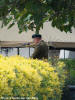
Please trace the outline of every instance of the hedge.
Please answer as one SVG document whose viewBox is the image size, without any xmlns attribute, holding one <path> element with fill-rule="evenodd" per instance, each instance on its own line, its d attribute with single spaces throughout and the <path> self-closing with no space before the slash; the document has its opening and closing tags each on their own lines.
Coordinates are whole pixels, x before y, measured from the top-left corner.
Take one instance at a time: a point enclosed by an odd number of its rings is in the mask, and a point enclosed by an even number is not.
<svg viewBox="0 0 75 100">
<path fill-rule="evenodd" d="M 62 89 L 64 86 L 65 81 L 65 77 L 61 74 L 59 76 L 59 73 L 52 65 L 45 61 L 35 59 L 34 61 L 34 59 L 30 59 L 29 57 L 29 59 L 19 56 L 3 57 L 5 56 L 0 55 L 0 98 L 5 97 L 3 98 L 9 97 L 7 98 L 12 97 L 37 97 L 38 99 L 39 100 L 46 100 L 50 99 L 51 100 L 61 100 L 62 93 Z M 60 69 L 61 72 L 63 65 L 64 67 L 64 63 L 60 62 L 58 64 L 58 68 L 56 69 Z"/>
<path fill-rule="evenodd" d="M 67 70 L 68 74 L 67 84 L 70 85 L 75 85 L 75 59 L 66 59 L 64 60 L 60 60 L 63 61 L 65 64 L 65 66 Z"/>
</svg>

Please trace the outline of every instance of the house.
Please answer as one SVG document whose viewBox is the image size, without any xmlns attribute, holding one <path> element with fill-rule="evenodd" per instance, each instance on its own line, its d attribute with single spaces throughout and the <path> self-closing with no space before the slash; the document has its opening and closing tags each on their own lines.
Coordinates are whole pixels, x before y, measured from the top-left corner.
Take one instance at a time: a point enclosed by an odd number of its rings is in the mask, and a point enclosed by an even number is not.
<svg viewBox="0 0 75 100">
<path fill-rule="evenodd" d="M 75 51 L 74 53 L 75 49 L 74 51 L 75 45 L 75 29 L 73 29 L 72 33 L 67 32 L 69 33 L 62 32 L 57 29 L 52 27 L 50 22 L 46 22 L 44 25 L 43 29 L 40 30 L 40 34 L 42 34 L 42 36 L 43 40 L 44 40 L 48 43 L 49 47 L 54 47 L 53 48 L 55 49 L 53 50 L 54 49 L 50 48 L 49 53 L 49 55 L 50 57 L 53 51 L 54 56 L 55 55 L 58 55 L 59 53 L 60 58 L 64 58 L 65 55 L 65 58 L 75 58 Z M 29 30 L 28 32 L 24 32 L 20 34 L 18 32 L 18 28 L 16 24 L 15 26 L 14 26 L 10 29 L 8 31 L 7 27 L 5 27 L 1 29 L 0 30 L 0 42 L 1 40 L 0 45 L 0 47 L 14 47 L 14 51 L 16 47 L 21 47 L 25 44 L 33 42 L 32 41 L 32 34 L 36 33 L 34 32 Z M 25 52 L 24 48 L 20 48 L 22 49 L 20 50 L 22 54 L 22 55 L 29 57 L 32 53 L 34 49 L 33 48 L 29 49 L 31 48 L 25 48 L 26 50 Z M 18 48 L 15 52 L 19 51 Z M 64 49 L 63 51 L 64 48 L 66 53 L 64 53 Z M 30 53 L 29 56 L 27 54 L 28 53 Z M 52 51 L 51 53 L 51 49 L 52 49 Z M 13 54 L 12 52 L 11 56 Z M 56 52 L 57 49 L 57 54 Z M 26 51 L 26 54 L 24 54 L 25 53 Z M 59 52 L 60 50 L 60 54 Z M 66 51 L 67 50 L 69 51 Z"/>
</svg>

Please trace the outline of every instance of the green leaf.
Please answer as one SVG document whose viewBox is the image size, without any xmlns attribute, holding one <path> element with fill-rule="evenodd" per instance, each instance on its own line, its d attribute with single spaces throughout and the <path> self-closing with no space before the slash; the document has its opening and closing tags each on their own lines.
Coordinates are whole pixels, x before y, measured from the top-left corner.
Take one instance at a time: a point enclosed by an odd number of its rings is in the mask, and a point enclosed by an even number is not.
<svg viewBox="0 0 75 100">
<path fill-rule="evenodd" d="M 16 23 L 13 23 L 11 22 L 16 21 L 14 22 L 18 23 L 18 27 L 20 31 L 20 32 L 27 31 L 29 28 L 29 30 L 33 30 L 33 29 L 37 31 L 38 33 L 40 29 L 43 28 L 43 24 L 47 21 L 51 21 L 52 23 L 52 27 L 55 27 L 62 31 L 69 32 L 67 31 L 71 32 L 72 27 L 75 27 L 75 0 L 58 0 L 58 3 L 57 0 L 0 0 L 0 19 L 3 23 L 2 27 L 3 27 L 9 24 L 10 23 L 11 23 L 9 27 L 8 28 L 8 29 L 12 27 Z M 69 24 L 66 28 L 65 25 L 66 23 L 70 23 Z M 29 25 L 33 22 L 33 26 Z M 12 18 L 9 17 L 12 16 Z"/>
<path fill-rule="evenodd" d="M 14 21 L 13 23 L 8 26 L 8 30 L 9 29 L 15 25 Z"/>
</svg>

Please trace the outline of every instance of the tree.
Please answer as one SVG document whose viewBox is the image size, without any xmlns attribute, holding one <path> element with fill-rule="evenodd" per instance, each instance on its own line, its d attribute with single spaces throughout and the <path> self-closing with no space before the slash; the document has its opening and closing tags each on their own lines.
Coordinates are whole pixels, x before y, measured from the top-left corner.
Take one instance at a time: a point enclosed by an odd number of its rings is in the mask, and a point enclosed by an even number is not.
<svg viewBox="0 0 75 100">
<path fill-rule="evenodd" d="M 47 21 L 51 21 L 53 27 L 55 27 L 62 31 L 69 32 L 67 31 L 72 32 L 72 27 L 74 27 L 75 29 L 75 0 L 0 0 L 0 20 L 2 21 L 2 25 L 1 27 L 8 25 L 8 29 L 10 28 L 17 23 L 19 29 L 19 33 L 23 32 L 21 31 L 33 30 L 31 31 L 36 30 L 36 33 L 39 33 L 40 28 L 43 28 L 43 24 Z"/>
</svg>

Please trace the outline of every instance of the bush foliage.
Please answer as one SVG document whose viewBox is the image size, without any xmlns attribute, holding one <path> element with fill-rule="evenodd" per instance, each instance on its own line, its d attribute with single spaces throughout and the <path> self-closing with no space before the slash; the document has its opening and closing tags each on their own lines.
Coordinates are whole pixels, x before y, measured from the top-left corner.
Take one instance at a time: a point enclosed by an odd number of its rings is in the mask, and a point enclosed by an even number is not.
<svg viewBox="0 0 75 100">
<path fill-rule="evenodd" d="M 56 68 L 55 68 L 50 64 L 47 62 L 39 60 L 28 59 L 23 57 L 19 56 L 6 57 L 0 56 L 0 97 L 38 97 L 39 100 L 48 100 L 49 97 L 52 100 L 61 100 L 62 90 L 62 89 L 64 85 L 65 79 L 66 78 L 62 77 L 60 78 L 59 79 L 59 74 L 57 70 L 56 72 Z M 61 70 L 63 66 L 64 66 L 62 62 L 59 62 L 58 65 L 59 70 L 60 68 Z M 61 78 L 62 78 L 62 82 L 61 79 Z"/>
<path fill-rule="evenodd" d="M 65 64 L 68 72 L 69 74 L 68 81 L 67 79 L 68 83 L 67 84 L 71 85 L 75 85 L 75 59 L 65 59 L 67 60 L 62 60 Z"/>
<path fill-rule="evenodd" d="M 50 20 L 52 27 L 55 27 L 61 31 L 69 32 L 73 32 L 72 31 L 73 26 L 75 29 L 75 0 L 57 0 L 59 1 L 55 0 L 0 0 L 0 21 L 2 21 L 2 27 L 8 25 L 9 25 L 8 29 L 15 25 L 17 23 L 19 30 L 20 33 L 24 31 L 30 30 L 35 31 L 36 29 L 36 33 L 39 33 L 39 30 L 44 27 L 43 26 L 45 22 L 49 22 Z"/>
</svg>

